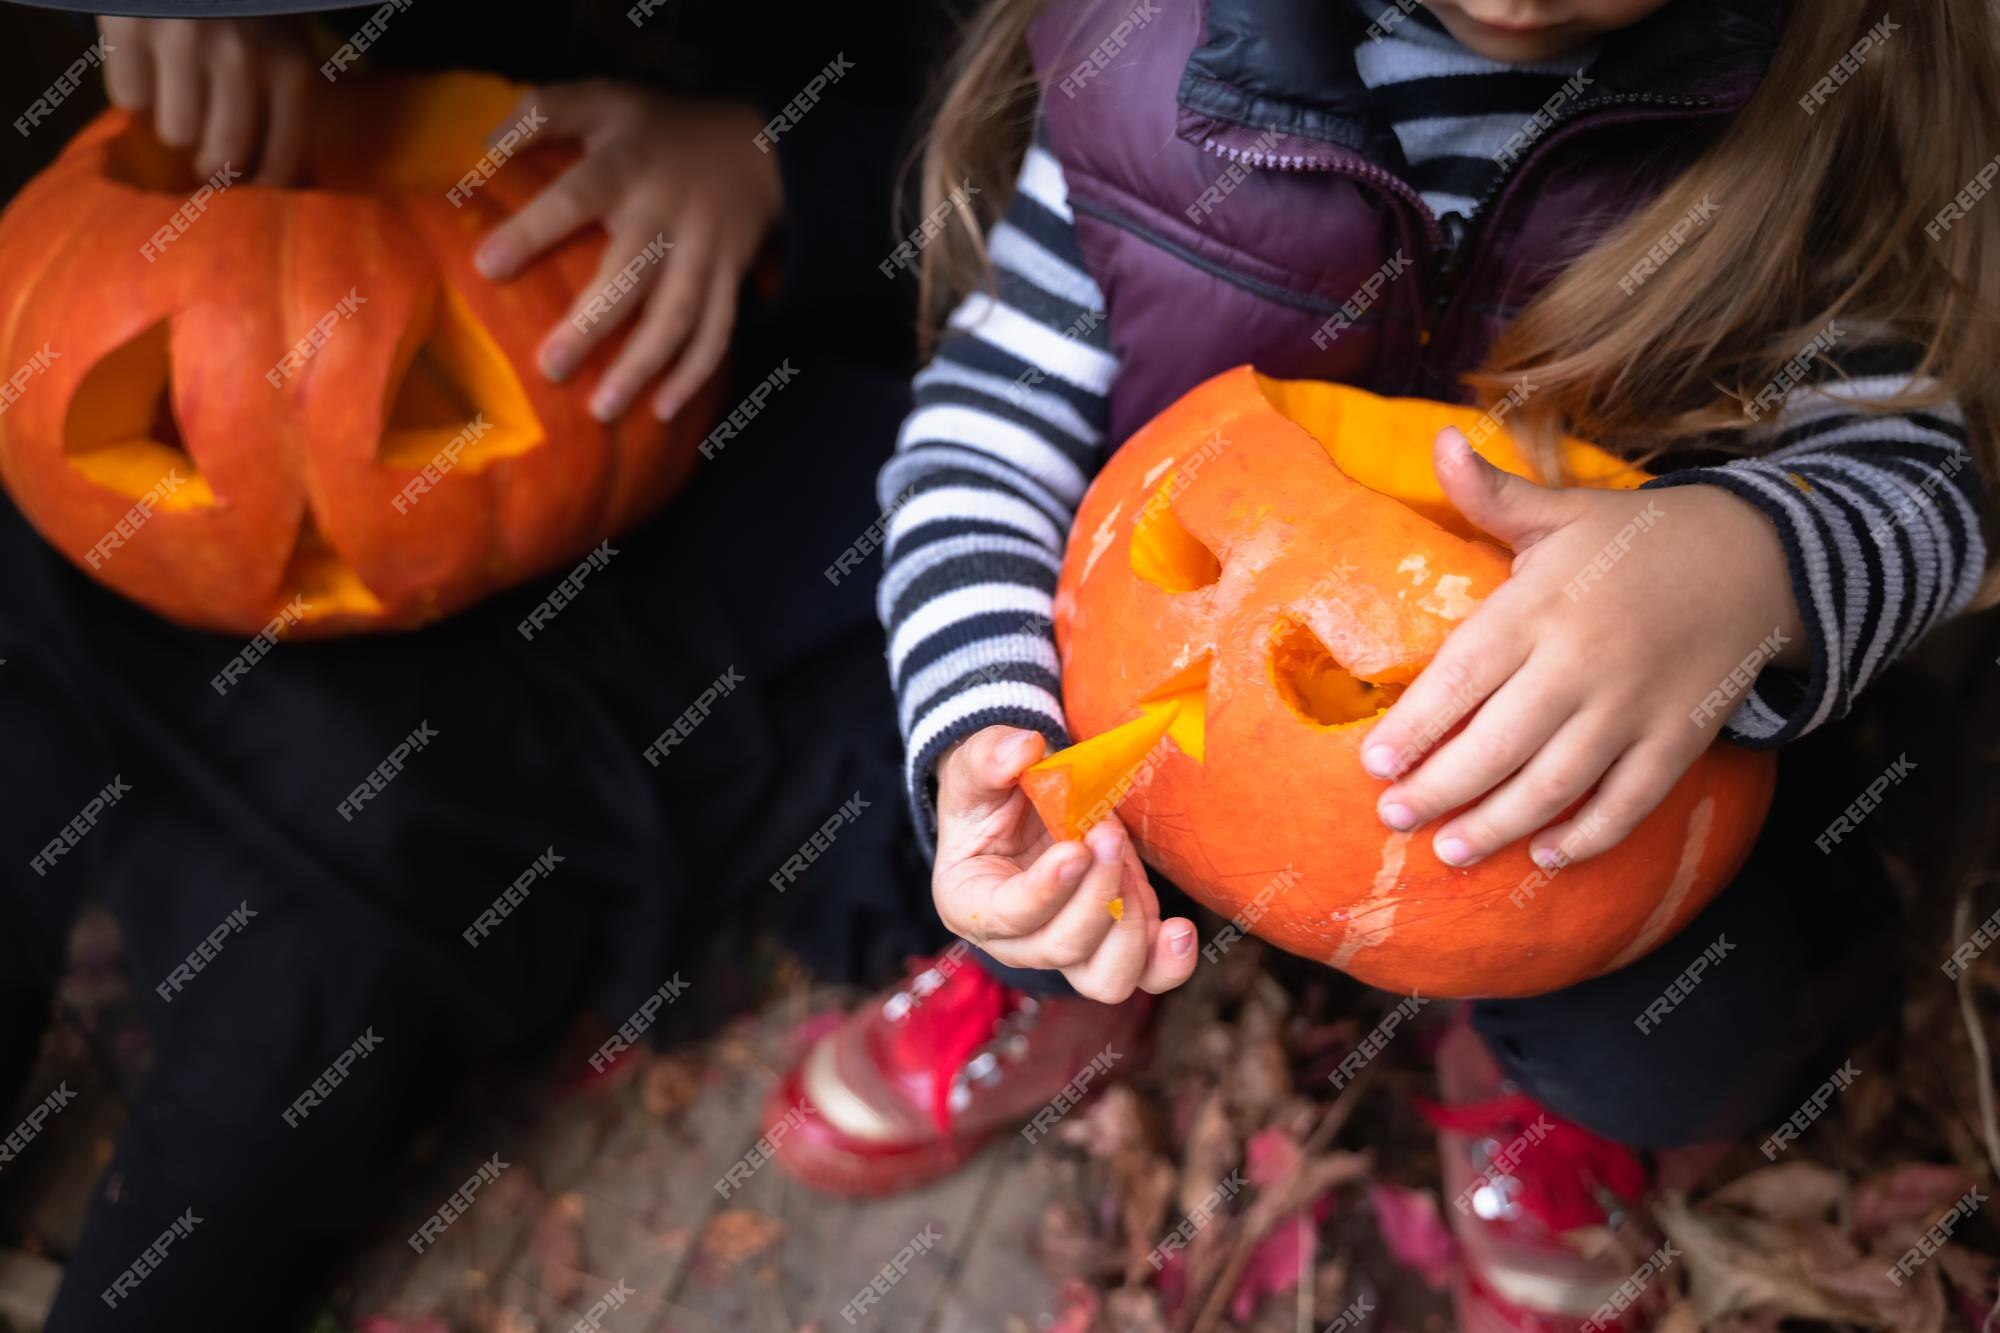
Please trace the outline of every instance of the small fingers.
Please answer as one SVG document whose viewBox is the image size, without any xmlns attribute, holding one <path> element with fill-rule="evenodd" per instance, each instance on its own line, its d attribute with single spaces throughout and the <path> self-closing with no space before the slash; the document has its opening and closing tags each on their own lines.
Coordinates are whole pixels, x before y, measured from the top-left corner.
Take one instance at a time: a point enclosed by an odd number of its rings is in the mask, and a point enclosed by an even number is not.
<svg viewBox="0 0 2000 1333">
<path fill-rule="evenodd" d="M 311 71 L 301 60 L 280 58 L 271 73 L 267 124 L 259 158 L 258 183 L 274 185 L 288 185 L 300 178 L 306 158 Z"/>
<path fill-rule="evenodd" d="M 1541 746 L 1520 772 L 1475 808 L 1454 817 L 1437 831 L 1434 843 L 1439 858 L 1452 865 L 1470 865 L 1548 826 L 1593 786 L 1630 741 L 1628 729 L 1573 717 Z"/>
<path fill-rule="evenodd" d="M 565 319 L 547 332 L 537 353 L 538 365 L 547 379 L 562 383 L 598 343 L 624 325 L 628 319 L 646 306 L 648 288 L 656 281 L 656 266 L 646 266 L 629 288 L 621 290 L 617 280 L 634 258 L 634 241 L 614 234 L 606 245 L 592 278 L 574 294 Z"/>
<path fill-rule="evenodd" d="M 940 918 L 950 931 L 983 947 L 995 942 L 1020 940 L 1043 928 L 1069 902 L 1091 866 L 1091 855 L 1081 843 L 1051 845 L 1028 868 L 1016 871 L 1014 862 L 1002 856 L 977 856 L 961 862 L 947 874 L 934 895 Z"/>
<path fill-rule="evenodd" d="M 1075 933 L 1062 941 L 1064 950 L 1052 959 L 1081 996 L 1105 1003 L 1119 1003 L 1129 997 L 1143 975 L 1151 948 L 1150 922 L 1157 918 L 1157 907 L 1148 902 L 1153 893 L 1123 831 L 1115 819 L 1105 819 L 1086 836 L 1094 862 L 1074 898 L 1051 926 L 1051 932 L 1071 926 Z M 1112 916 L 1112 904 L 1123 903 L 1119 916 Z M 1073 950 L 1088 942 L 1080 953 Z"/>
<path fill-rule="evenodd" d="M 114 106 L 137 113 L 150 109 L 154 97 L 155 71 L 146 20 L 100 16 L 98 24 L 105 51 L 104 64 L 107 97 Z"/>
<path fill-rule="evenodd" d="M 940 822 L 974 820 L 994 813 L 1019 793 L 1018 780 L 1022 772 L 1040 759 L 1047 745 L 1040 733 L 1019 728 L 994 725 L 977 732 L 948 753 L 938 770 L 939 789 L 937 806 Z"/>
<path fill-rule="evenodd" d="M 1154 994 L 1160 994 L 1184 984 L 1192 974 L 1196 963 L 1197 930 L 1192 920 L 1176 917 L 1162 922 L 1153 936 L 1145 967 L 1138 984 L 1139 989 Z"/>
<path fill-rule="evenodd" d="M 643 313 L 595 388 L 588 406 L 599 421 L 610 421 L 621 415 L 644 384 L 659 374 L 680 349 L 700 316 L 703 287 L 710 277 L 707 248 L 698 238 L 668 260 L 666 272 L 645 300 Z"/>
<path fill-rule="evenodd" d="M 198 174 L 211 176 L 226 164 L 246 168 L 256 151 L 264 114 L 261 72 L 254 63 L 260 58 L 241 40 L 231 35 L 216 42 L 211 53 L 207 73 L 207 94 L 202 135 L 194 160 Z"/>
<path fill-rule="evenodd" d="M 1527 655 L 1516 636 L 1485 627 L 1491 622 L 1476 614 L 1445 639 L 1443 647 L 1364 738 L 1362 753 L 1363 768 L 1378 778 L 1397 778 L 1414 764 L 1469 713 L 1509 679 Z"/>
<path fill-rule="evenodd" d="M 205 119 L 207 72 L 199 52 L 198 20 L 158 20 L 152 48 L 154 77 L 153 96 L 156 132 L 161 141 L 172 148 L 193 148 L 201 134 Z"/>
<path fill-rule="evenodd" d="M 1554 869 L 1607 852 L 1630 834 L 1665 798 L 1687 768 L 1692 756 L 1683 757 L 1670 743 L 1644 739 L 1616 759 L 1594 795 L 1573 819 L 1540 832 L 1531 843 L 1531 856 L 1543 869 Z"/>
<path fill-rule="evenodd" d="M 500 282 L 516 274 L 527 262 L 601 215 L 605 200 L 603 176 L 597 164 L 587 158 L 568 169 L 483 240 L 474 255 L 474 264 L 487 279 Z"/>
<path fill-rule="evenodd" d="M 654 396 L 653 411 L 661 421 L 670 420 L 720 366 L 726 354 L 734 327 L 739 279 L 726 265 L 719 265 L 711 277 L 701 321 L 687 347 Z"/>
<path fill-rule="evenodd" d="M 1535 755 L 1571 712 L 1574 703 L 1532 669 L 1523 669 L 1480 705 L 1462 730 L 1380 795 L 1377 809 L 1384 823 L 1399 831 L 1411 831 L 1486 794 Z"/>
</svg>

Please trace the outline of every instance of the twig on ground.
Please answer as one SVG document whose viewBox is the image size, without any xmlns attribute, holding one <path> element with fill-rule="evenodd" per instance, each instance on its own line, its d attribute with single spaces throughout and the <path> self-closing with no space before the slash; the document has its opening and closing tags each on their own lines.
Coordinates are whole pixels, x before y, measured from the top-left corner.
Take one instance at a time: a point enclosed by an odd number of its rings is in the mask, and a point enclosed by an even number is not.
<svg viewBox="0 0 2000 1333">
<path fill-rule="evenodd" d="M 1261 1235 L 1249 1226 L 1239 1230 L 1227 1261 L 1192 1324 L 1185 1326 L 1185 1333 L 1211 1333 Z M 1328 1107 L 1321 1119 L 1300 1147 L 1300 1161 L 1307 1161 L 1324 1149 L 1346 1123 L 1361 1100 L 1371 1088 L 1381 1066 L 1371 1063 L 1360 1072 Z"/>
</svg>

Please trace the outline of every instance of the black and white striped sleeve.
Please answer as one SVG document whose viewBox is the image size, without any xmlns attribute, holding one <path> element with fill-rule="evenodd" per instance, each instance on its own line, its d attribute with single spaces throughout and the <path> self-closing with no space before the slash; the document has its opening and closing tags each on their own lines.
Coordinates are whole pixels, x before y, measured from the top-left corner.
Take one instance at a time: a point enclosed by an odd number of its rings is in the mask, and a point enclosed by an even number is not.
<svg viewBox="0 0 2000 1333">
<path fill-rule="evenodd" d="M 914 379 L 914 407 L 877 485 L 884 506 L 892 511 L 877 607 L 889 634 L 888 658 L 905 746 L 906 780 L 927 851 L 935 839 L 932 766 L 950 745 L 989 725 L 1004 724 L 1041 731 L 1055 747 L 1067 743 L 1051 617 L 1057 575 L 1074 514 L 1104 455 L 1108 392 L 1116 367 L 1102 319 L 1102 295 L 1083 267 L 1060 165 L 1039 143 L 1026 156 L 1009 209 L 987 237 L 995 275 L 991 289 L 968 296 L 954 312 L 934 358 Z"/>
<path fill-rule="evenodd" d="M 1850 377 L 1793 388 L 1751 437 L 1760 456 L 1720 467 L 1691 469 L 1660 478 L 1648 485 L 1719 484 L 1757 507 L 1775 524 L 1784 547 L 1811 654 L 1808 676 L 1766 667 L 1728 721 L 1730 737 L 1759 749 L 1783 744 L 1847 713 L 1859 692 L 1934 626 L 1965 608 L 1979 587 L 1987 554 L 1980 521 L 1982 484 L 1958 405 L 1884 413 L 1859 407 L 1915 387 L 1907 357 L 1877 353 L 1844 359 Z"/>
</svg>

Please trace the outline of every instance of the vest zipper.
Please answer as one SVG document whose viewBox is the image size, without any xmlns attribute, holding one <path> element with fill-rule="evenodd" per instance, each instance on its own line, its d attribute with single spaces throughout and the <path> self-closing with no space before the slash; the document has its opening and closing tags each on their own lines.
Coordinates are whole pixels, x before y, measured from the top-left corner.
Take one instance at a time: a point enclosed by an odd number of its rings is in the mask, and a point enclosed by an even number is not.
<svg viewBox="0 0 2000 1333">
<path fill-rule="evenodd" d="M 1536 160 L 1559 132 L 1572 127 L 1578 119 L 1594 111 L 1627 106 L 1655 106 L 1678 110 L 1694 110 L 1712 106 L 1714 98 L 1650 93 L 1609 94 L 1586 99 L 1555 115 L 1538 139 L 1509 167 L 1502 170 L 1476 202 L 1469 220 L 1453 213 L 1445 223 L 1438 224 L 1445 234 L 1431 270 L 1432 297 L 1430 315 L 1421 336 L 1427 346 L 1431 329 L 1450 304 L 1474 247 L 1502 193 Z M 1439 222 L 1419 197 L 1418 204 L 1425 216 Z"/>
<path fill-rule="evenodd" d="M 1406 204 L 1418 223 L 1429 252 L 1426 285 L 1431 291 L 1428 310 L 1420 296 L 1417 305 L 1421 346 L 1428 346 L 1432 330 L 1449 307 L 1485 224 L 1502 193 L 1549 147 L 1558 134 L 1589 113 L 1617 107 L 1650 106 L 1686 111 L 1713 106 L 1714 97 L 1649 93 L 1621 93 L 1588 98 L 1555 115 L 1534 144 L 1491 182 L 1476 204 L 1470 221 L 1453 213 L 1442 220 L 1405 179 L 1363 158 L 1340 162 L 1308 155 L 1286 155 L 1234 147 L 1214 137 L 1204 138 L 1201 148 L 1225 159 L 1253 167 L 1286 171 L 1323 171 L 1368 183 Z M 1134 221 L 1074 198 L 1071 207 L 1127 230 L 1208 273 L 1292 307 L 1329 313 L 1342 307 L 1232 272 Z"/>
</svg>

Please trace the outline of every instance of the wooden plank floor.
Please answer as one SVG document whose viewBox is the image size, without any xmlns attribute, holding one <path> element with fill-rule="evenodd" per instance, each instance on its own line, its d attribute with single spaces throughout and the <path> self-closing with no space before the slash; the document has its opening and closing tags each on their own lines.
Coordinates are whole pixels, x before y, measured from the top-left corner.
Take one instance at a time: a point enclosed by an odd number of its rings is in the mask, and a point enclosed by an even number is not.
<svg viewBox="0 0 2000 1333">
<path fill-rule="evenodd" d="M 938 1185 L 885 1200 L 856 1203 L 815 1194 L 767 1166 L 725 1200 L 714 1185 L 759 1137 L 758 1108 L 792 1055 L 801 1010 L 788 1004 L 742 1022 L 698 1049 L 646 1060 L 603 1086 L 544 1097 L 481 1125 L 446 1128 L 458 1149 L 434 1171 L 438 1201 L 494 1150 L 509 1166 L 433 1249 L 418 1257 L 405 1241 L 426 1214 L 420 1207 L 352 1259 L 338 1304 L 349 1319 L 381 1313 L 415 1326 L 426 1316 L 444 1318 L 449 1328 L 544 1333 L 569 1328 L 612 1292 L 621 1298 L 600 1324 L 608 1333 L 786 1333 L 851 1327 L 841 1310 L 907 1245 L 922 1249 L 885 1296 L 853 1321 L 855 1329 L 1020 1333 L 1034 1329 L 1054 1298 L 1055 1285 L 1026 1255 L 1033 1221 L 1060 1187 L 1055 1173 L 1025 1169 L 1032 1154 L 1023 1144 L 1002 1145 Z"/>
<path fill-rule="evenodd" d="M 545 1071 L 484 1086 L 442 1122 L 398 1189 L 405 1203 L 394 1220 L 350 1255 L 330 1300 L 341 1327 L 380 1316 L 411 1333 L 558 1333 L 616 1294 L 616 1308 L 599 1312 L 604 1333 L 795 1333 L 851 1327 L 840 1312 L 898 1252 L 924 1237 L 904 1276 L 851 1326 L 862 1330 L 1029 1333 L 1052 1304 L 1056 1284 L 1027 1255 L 1035 1219 L 1063 1186 L 1023 1143 L 1003 1144 L 931 1188 L 880 1201 L 851 1202 L 814 1194 L 768 1165 L 725 1200 L 714 1186 L 758 1139 L 760 1105 L 796 1052 L 798 1029 L 814 1009 L 832 1013 L 842 996 L 799 992 L 708 1041 L 664 1056 L 642 1055 L 589 1087 L 563 1087 Z M 53 1123 L 29 1170 L 8 1173 L 0 1214 L 9 1234 L 28 1236 L 34 1255 L 0 1250 L 0 1318 L 25 1331 L 36 1327 L 60 1270 L 52 1261 L 71 1247 L 124 1112 L 103 1078 L 72 1041 L 54 1041 L 30 1087 L 31 1101 L 67 1078 L 79 1102 Z M 425 1219 L 494 1154 L 507 1166 L 421 1255 L 408 1242 Z"/>
</svg>

